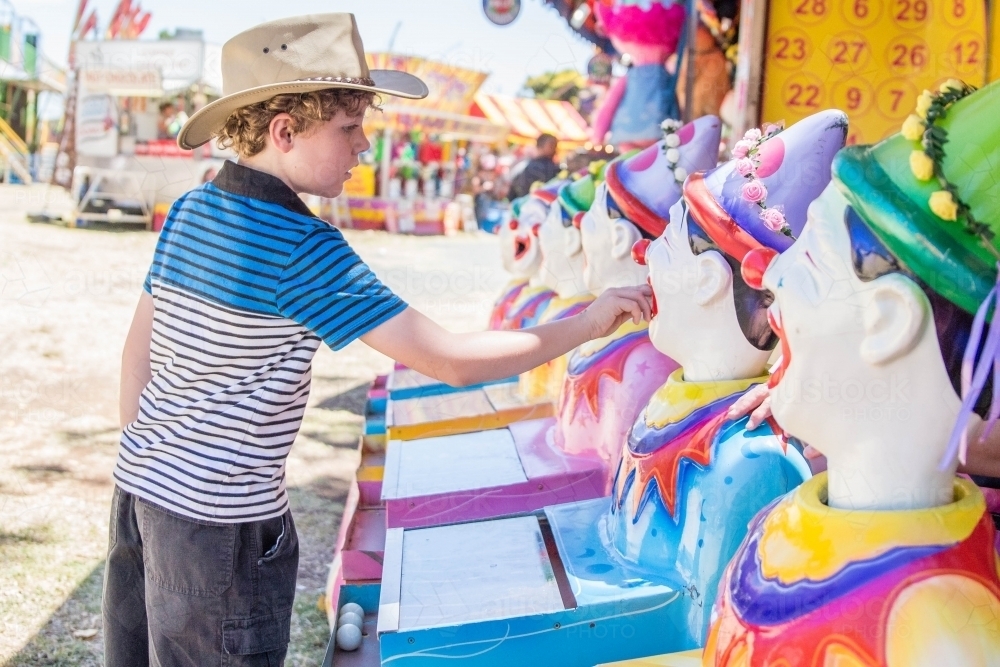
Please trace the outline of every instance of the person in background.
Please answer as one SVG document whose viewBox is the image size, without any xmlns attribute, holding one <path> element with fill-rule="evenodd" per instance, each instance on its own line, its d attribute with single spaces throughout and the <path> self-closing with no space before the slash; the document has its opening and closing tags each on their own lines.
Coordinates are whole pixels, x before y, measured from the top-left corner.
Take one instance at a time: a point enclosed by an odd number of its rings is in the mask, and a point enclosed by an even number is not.
<svg viewBox="0 0 1000 667">
<path fill-rule="evenodd" d="M 558 145 L 558 140 L 552 134 L 541 134 L 536 141 L 536 156 L 530 160 L 521 172 L 516 176 L 511 184 L 509 195 L 512 200 L 529 194 L 531 185 L 536 182 L 544 183 L 552 179 L 559 173 L 560 169 L 554 160 Z"/>
</svg>

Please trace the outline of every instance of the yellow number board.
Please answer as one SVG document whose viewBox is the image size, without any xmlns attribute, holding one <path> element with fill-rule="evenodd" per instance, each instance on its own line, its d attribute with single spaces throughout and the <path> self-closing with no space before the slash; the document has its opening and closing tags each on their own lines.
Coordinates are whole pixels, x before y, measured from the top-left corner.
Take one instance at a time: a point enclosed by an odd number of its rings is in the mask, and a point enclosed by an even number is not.
<svg viewBox="0 0 1000 667">
<path fill-rule="evenodd" d="M 784 119 L 787 125 L 825 108 L 840 108 L 850 117 L 849 143 L 873 143 L 898 130 L 903 120 L 913 111 L 918 94 L 924 89 L 936 87 L 947 78 L 956 77 L 978 87 L 985 83 L 987 60 L 985 0 L 770 0 L 761 120 L 770 122 Z"/>
</svg>

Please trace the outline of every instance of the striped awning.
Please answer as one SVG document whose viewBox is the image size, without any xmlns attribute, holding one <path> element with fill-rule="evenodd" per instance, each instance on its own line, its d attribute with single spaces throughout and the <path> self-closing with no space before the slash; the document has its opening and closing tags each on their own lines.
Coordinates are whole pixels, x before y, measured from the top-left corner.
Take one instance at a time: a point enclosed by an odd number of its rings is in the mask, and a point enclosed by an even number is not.
<svg viewBox="0 0 1000 667">
<path fill-rule="evenodd" d="M 544 132 L 555 136 L 562 142 L 573 144 L 582 144 L 588 141 L 589 129 L 586 121 L 569 102 L 556 100 L 543 100 L 528 98 L 518 98 L 480 93 L 476 95 L 471 111 L 471 115 L 484 117 L 493 123 L 510 127 L 513 135 L 532 141 Z"/>
</svg>

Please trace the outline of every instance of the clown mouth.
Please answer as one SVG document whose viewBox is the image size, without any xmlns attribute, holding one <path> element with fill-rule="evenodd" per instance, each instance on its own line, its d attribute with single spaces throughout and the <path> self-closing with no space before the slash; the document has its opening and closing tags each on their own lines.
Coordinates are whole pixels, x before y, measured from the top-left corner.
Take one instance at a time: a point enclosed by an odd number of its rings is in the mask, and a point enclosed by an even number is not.
<svg viewBox="0 0 1000 667">
<path fill-rule="evenodd" d="M 651 299 L 650 320 L 656 317 L 658 313 L 658 306 L 655 293 L 651 281 L 651 277 L 647 276 L 647 283 L 650 287 L 651 291 Z"/>
<path fill-rule="evenodd" d="M 774 388 L 780 383 L 791 361 L 791 352 L 782 325 L 781 315 L 775 304 L 767 309 L 768 322 L 771 328 L 779 338 L 781 346 L 781 361 L 772 371 L 768 383 L 768 388 Z"/>
<path fill-rule="evenodd" d="M 515 240 L 515 249 L 514 256 L 515 260 L 521 260 L 530 248 L 530 239 L 522 237 L 517 237 Z"/>
</svg>

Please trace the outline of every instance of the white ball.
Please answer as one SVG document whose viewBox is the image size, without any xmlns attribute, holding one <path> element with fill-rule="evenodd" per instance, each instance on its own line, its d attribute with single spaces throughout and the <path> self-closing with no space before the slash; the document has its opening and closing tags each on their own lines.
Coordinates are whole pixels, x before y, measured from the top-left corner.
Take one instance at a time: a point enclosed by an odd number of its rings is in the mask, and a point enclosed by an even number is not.
<svg viewBox="0 0 1000 667">
<path fill-rule="evenodd" d="M 338 627 L 342 627 L 349 624 L 361 628 L 363 624 L 363 618 L 357 614 L 352 612 L 342 613 L 338 622 Z"/>
<path fill-rule="evenodd" d="M 361 645 L 362 637 L 362 633 L 360 628 L 352 624 L 344 624 L 337 630 L 336 637 L 336 645 L 340 648 L 346 651 L 354 651 Z"/>
<path fill-rule="evenodd" d="M 679 149 L 675 148 L 669 148 L 666 152 L 665 156 L 667 161 L 675 165 L 680 159 L 680 153 Z"/>
<path fill-rule="evenodd" d="M 345 604 L 340 608 L 339 615 L 342 616 L 347 612 L 354 613 L 362 617 L 364 616 L 364 611 L 362 607 L 356 603 L 350 602 Z"/>
<path fill-rule="evenodd" d="M 665 143 L 668 148 L 677 148 L 680 144 L 680 137 L 676 134 L 670 134 L 665 137 Z"/>
</svg>

